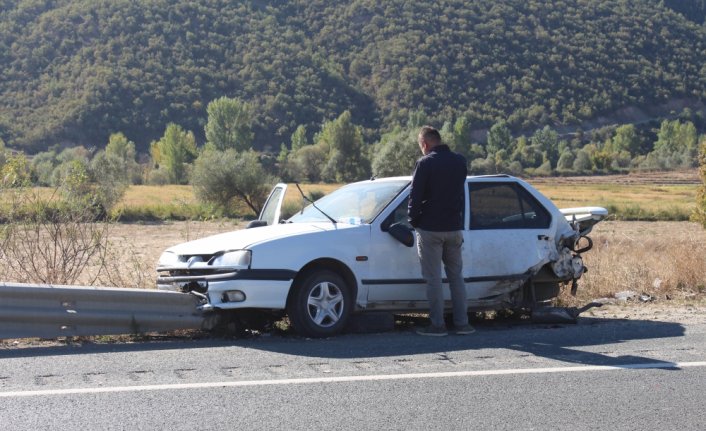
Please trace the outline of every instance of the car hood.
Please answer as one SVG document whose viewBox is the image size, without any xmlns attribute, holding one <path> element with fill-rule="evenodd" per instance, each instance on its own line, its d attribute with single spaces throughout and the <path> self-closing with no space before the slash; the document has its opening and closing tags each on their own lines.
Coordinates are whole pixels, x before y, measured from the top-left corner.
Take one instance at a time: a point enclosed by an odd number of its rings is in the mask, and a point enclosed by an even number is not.
<svg viewBox="0 0 706 431">
<path fill-rule="evenodd" d="M 249 248 L 255 244 L 314 232 L 318 232 L 349 228 L 354 226 L 340 223 L 336 224 L 326 222 L 324 223 L 290 223 L 239 230 L 215 235 L 170 247 L 167 251 L 180 255 L 208 255 L 227 250 L 236 250 Z"/>
</svg>

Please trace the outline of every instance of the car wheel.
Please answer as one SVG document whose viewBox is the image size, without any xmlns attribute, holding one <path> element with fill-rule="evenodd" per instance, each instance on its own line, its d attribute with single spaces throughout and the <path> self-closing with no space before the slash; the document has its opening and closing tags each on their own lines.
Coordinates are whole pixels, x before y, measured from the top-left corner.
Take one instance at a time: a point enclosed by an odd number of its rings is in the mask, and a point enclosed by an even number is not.
<svg viewBox="0 0 706 431">
<path fill-rule="evenodd" d="M 290 320 L 296 332 L 304 336 L 318 338 L 334 335 L 344 328 L 348 320 L 352 306 L 352 297 L 350 288 L 343 278 L 334 272 L 326 270 L 320 270 L 305 276 L 301 282 L 297 284 L 288 305 L 287 310 Z"/>
</svg>

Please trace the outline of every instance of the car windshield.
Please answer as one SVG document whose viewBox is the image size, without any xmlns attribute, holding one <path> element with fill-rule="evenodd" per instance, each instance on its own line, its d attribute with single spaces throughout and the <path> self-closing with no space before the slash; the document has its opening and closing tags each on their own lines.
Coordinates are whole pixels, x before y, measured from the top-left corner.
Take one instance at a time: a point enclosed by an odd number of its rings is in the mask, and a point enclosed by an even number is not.
<svg viewBox="0 0 706 431">
<path fill-rule="evenodd" d="M 295 223 L 318 221 L 329 221 L 322 211 L 338 222 L 354 224 L 370 223 L 389 203 L 395 197 L 409 184 L 409 180 L 396 180 L 392 181 L 372 181 L 347 185 L 323 197 L 315 202 L 320 211 L 310 204 L 287 221 Z"/>
</svg>

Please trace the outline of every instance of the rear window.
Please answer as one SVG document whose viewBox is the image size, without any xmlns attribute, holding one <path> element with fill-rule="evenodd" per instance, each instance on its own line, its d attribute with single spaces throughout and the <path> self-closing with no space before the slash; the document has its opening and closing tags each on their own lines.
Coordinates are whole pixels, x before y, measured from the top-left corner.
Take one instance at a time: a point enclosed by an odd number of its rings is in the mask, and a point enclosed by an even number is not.
<svg viewBox="0 0 706 431">
<path fill-rule="evenodd" d="M 549 213 L 526 189 L 515 183 L 501 182 L 503 183 L 468 183 L 470 210 L 470 229 L 531 229 L 548 228 L 551 222 L 551 217 Z"/>
</svg>

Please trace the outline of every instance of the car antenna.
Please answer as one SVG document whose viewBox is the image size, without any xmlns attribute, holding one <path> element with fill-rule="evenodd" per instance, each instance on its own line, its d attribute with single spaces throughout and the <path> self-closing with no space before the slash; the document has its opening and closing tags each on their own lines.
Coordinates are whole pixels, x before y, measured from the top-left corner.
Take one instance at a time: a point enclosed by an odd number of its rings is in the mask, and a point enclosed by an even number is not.
<svg viewBox="0 0 706 431">
<path fill-rule="evenodd" d="M 303 198 L 310 203 L 311 203 L 311 205 L 325 216 L 335 225 L 337 224 L 336 220 L 331 217 L 318 207 L 316 205 L 313 200 L 306 196 L 300 187 L 298 183 L 295 183 L 296 186 Z"/>
</svg>

